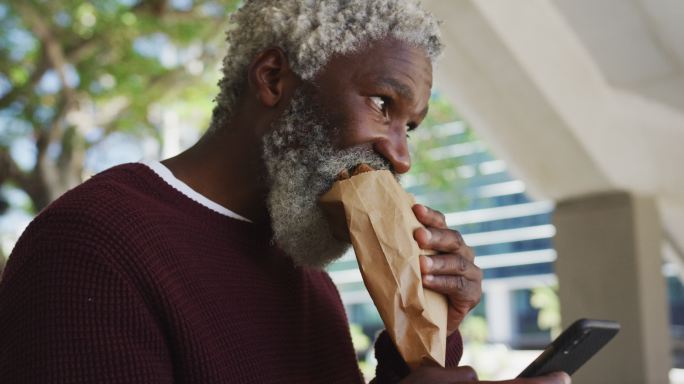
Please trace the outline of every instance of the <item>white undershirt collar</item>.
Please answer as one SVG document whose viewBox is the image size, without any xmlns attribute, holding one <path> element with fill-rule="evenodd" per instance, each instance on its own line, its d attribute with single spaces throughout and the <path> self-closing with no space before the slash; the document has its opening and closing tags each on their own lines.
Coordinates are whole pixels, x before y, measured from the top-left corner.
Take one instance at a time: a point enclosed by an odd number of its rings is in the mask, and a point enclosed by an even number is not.
<svg viewBox="0 0 684 384">
<path fill-rule="evenodd" d="M 184 182 L 176 178 L 170 170 L 159 161 L 145 161 L 141 163 L 147 166 L 168 184 L 189 198 L 202 205 L 220 214 L 233 218 L 251 223 L 252 221 L 234 212 L 211 200 L 194 190 Z"/>
</svg>

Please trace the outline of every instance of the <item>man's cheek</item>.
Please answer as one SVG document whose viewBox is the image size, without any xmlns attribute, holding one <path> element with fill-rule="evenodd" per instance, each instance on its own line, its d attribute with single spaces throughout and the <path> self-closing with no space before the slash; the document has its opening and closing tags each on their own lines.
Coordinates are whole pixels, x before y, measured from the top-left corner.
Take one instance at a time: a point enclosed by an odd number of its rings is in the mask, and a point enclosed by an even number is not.
<svg viewBox="0 0 684 384">
<path fill-rule="evenodd" d="M 340 108 L 341 113 L 337 113 L 333 121 L 337 129 L 338 137 L 338 144 L 340 149 L 346 149 L 370 143 L 373 139 L 374 128 L 378 122 L 373 120 L 372 112 L 364 103 L 354 103 L 353 105 Z"/>
</svg>

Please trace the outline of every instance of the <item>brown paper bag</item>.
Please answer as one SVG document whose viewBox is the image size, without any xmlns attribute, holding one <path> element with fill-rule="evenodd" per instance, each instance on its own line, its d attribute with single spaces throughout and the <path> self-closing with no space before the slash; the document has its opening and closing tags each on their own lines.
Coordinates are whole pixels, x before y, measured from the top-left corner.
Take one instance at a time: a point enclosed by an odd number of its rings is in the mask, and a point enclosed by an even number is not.
<svg viewBox="0 0 684 384">
<path fill-rule="evenodd" d="M 335 182 L 331 190 L 322 196 L 320 202 L 330 221 L 335 236 L 342 240 L 351 242 L 357 257 L 364 282 L 385 324 L 387 330 L 405 361 L 413 369 L 420 365 L 434 365 L 445 366 L 446 340 L 447 301 L 443 295 L 423 288 L 418 255 L 430 253 L 420 249 L 413 237 L 414 230 L 422 226 L 416 218 L 411 208 L 414 203 L 413 197 L 402 189 L 389 171 L 381 170 L 358 174 L 348 179 Z"/>
</svg>

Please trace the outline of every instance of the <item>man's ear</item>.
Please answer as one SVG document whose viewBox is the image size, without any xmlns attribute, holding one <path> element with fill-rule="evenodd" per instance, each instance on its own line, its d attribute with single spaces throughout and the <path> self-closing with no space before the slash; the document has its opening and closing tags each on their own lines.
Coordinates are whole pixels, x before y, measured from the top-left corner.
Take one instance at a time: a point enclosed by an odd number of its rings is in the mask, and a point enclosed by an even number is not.
<svg viewBox="0 0 684 384">
<path fill-rule="evenodd" d="M 263 51 L 256 56 L 249 67 L 249 78 L 250 86 L 258 99 L 265 107 L 275 107 L 284 96 L 287 90 L 286 88 L 292 84 L 296 77 L 289 66 L 289 62 L 283 50 L 277 47 L 272 47 Z"/>
</svg>

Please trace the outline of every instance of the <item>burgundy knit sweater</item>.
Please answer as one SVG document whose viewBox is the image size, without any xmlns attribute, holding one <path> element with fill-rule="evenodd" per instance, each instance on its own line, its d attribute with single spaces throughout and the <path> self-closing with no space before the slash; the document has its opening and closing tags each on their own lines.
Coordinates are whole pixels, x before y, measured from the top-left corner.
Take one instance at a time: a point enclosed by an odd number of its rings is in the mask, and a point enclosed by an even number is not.
<svg viewBox="0 0 684 384">
<path fill-rule="evenodd" d="M 363 382 L 357 365 L 343 306 L 335 286 L 324 271 L 298 267 L 271 244 L 271 230 L 215 212 L 179 193 L 143 164 L 127 164 L 105 171 L 64 195 L 41 213 L 25 231 L 9 259 L 0 286 L 0 382 L 5 383 L 353 383 Z M 394 382 L 409 372 L 385 332 L 376 341 L 377 383 Z M 463 348 L 458 333 L 448 341 L 448 366 L 457 366 Z"/>
</svg>

